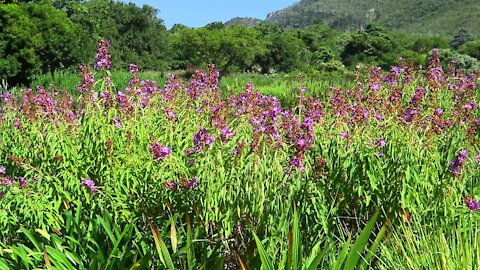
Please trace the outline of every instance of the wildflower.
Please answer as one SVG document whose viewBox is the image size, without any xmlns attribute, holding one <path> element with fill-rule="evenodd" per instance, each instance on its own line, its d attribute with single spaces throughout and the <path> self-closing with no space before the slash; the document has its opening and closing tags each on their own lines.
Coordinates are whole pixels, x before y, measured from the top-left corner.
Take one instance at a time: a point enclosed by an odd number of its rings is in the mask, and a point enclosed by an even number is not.
<svg viewBox="0 0 480 270">
<path fill-rule="evenodd" d="M 478 108 L 478 105 L 474 104 L 476 103 L 470 102 L 463 106 L 464 109 L 473 110 Z"/>
<path fill-rule="evenodd" d="M 342 138 L 347 139 L 349 138 L 349 134 L 347 132 L 343 132 L 339 134 Z"/>
<path fill-rule="evenodd" d="M 171 182 L 166 182 L 164 183 L 164 187 L 167 189 L 173 190 L 176 189 L 177 185 L 177 183 L 173 181 L 169 181 Z"/>
<path fill-rule="evenodd" d="M 155 143 L 152 143 L 150 149 L 150 153 L 154 155 L 154 159 L 163 159 L 167 157 L 171 152 L 172 150 L 168 147 L 164 146 L 161 144 L 157 142 L 153 142 Z"/>
<path fill-rule="evenodd" d="M 82 65 L 80 67 L 82 75 L 82 80 L 77 86 L 77 90 L 80 92 L 84 92 L 88 93 L 89 92 L 93 89 L 94 85 L 94 76 L 90 71 L 88 67 Z"/>
<path fill-rule="evenodd" d="M 0 174 L 6 174 L 6 169 L 4 167 L 0 167 Z"/>
<path fill-rule="evenodd" d="M 480 164 L 480 153 L 476 155 L 476 161 L 479 165 Z"/>
<path fill-rule="evenodd" d="M 224 142 L 228 142 L 231 138 L 232 137 L 234 136 L 234 132 L 229 129 L 228 127 L 224 127 L 221 131 L 221 140 Z"/>
<path fill-rule="evenodd" d="M 24 188 L 24 186 L 25 188 L 28 184 L 27 180 L 23 177 L 19 177 L 19 179 L 18 179 L 20 187 Z"/>
<path fill-rule="evenodd" d="M 96 53 L 94 68 L 97 69 L 105 68 L 106 70 L 110 70 L 111 66 L 111 56 L 109 55 L 109 51 L 110 41 L 105 39 L 101 39 L 97 48 L 97 55 Z"/>
<path fill-rule="evenodd" d="M 112 122 L 115 126 L 117 128 L 121 128 L 122 126 L 121 117 L 119 116 L 115 116 L 112 120 Z"/>
<path fill-rule="evenodd" d="M 130 64 L 129 67 L 130 73 L 132 74 L 136 74 L 140 71 L 139 70 L 138 66 L 134 64 Z"/>
<path fill-rule="evenodd" d="M 467 158 L 468 151 L 466 149 L 462 149 L 459 154 L 457 158 L 458 158 L 459 162 L 462 164 L 466 162 L 468 157 Z"/>
<path fill-rule="evenodd" d="M 9 187 L 14 184 L 12 183 L 14 182 L 12 177 L 11 176 L 7 176 L 3 178 L 0 178 L 0 185 L 2 185 L 6 187 Z"/>
<path fill-rule="evenodd" d="M 192 150 L 185 150 L 185 154 L 200 152 L 202 148 L 206 148 L 210 147 L 213 143 L 214 141 L 214 137 L 210 135 L 206 129 L 202 128 L 199 131 L 194 134 L 193 140 L 194 146 Z"/>
<path fill-rule="evenodd" d="M 384 139 L 380 138 L 376 138 L 375 141 L 376 148 L 377 147 L 384 147 L 386 145 L 386 141 Z"/>
<path fill-rule="evenodd" d="M 18 129 L 21 129 L 22 128 L 22 124 L 20 119 L 18 118 L 14 118 L 14 127 Z"/>
<path fill-rule="evenodd" d="M 303 171 L 305 169 L 302 163 L 302 158 L 300 157 L 292 156 L 290 159 L 289 165 L 292 167 L 296 167 L 301 171 Z"/>
<path fill-rule="evenodd" d="M 239 149 L 237 148 L 233 150 L 232 150 L 231 154 L 232 152 L 232 155 L 237 155 L 239 153 Z"/>
<path fill-rule="evenodd" d="M 434 114 L 438 116 L 444 115 L 442 114 L 444 113 L 442 109 L 438 108 L 436 110 L 435 108 Z"/>
<path fill-rule="evenodd" d="M 377 155 L 379 157 L 383 157 L 385 155 L 384 152 L 378 152 Z"/>
<path fill-rule="evenodd" d="M 461 149 L 459 155 L 457 156 L 450 162 L 449 169 L 452 173 L 456 175 L 460 174 L 464 163 L 466 162 L 468 158 L 467 156 L 468 152 L 466 149 Z"/>
<path fill-rule="evenodd" d="M 193 179 L 186 182 L 185 183 L 183 187 L 188 190 L 188 189 L 192 189 L 196 187 L 198 183 L 198 176 L 195 176 Z"/>
<path fill-rule="evenodd" d="M 84 186 L 88 188 L 89 188 L 89 189 L 92 194 L 97 192 L 97 187 L 94 181 L 90 179 L 85 179 L 81 182 L 80 186 Z"/>
<path fill-rule="evenodd" d="M 465 200 L 467 207 L 471 209 L 469 210 L 476 211 L 480 209 L 480 205 L 478 201 L 474 198 L 473 199 L 469 196 L 471 195 L 467 195 L 466 199 Z"/>
</svg>

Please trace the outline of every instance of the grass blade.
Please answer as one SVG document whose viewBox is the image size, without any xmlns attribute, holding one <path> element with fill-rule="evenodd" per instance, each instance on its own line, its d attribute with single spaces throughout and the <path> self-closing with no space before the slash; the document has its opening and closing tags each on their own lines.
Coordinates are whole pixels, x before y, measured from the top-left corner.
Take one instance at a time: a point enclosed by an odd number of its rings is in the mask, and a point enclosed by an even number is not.
<svg viewBox="0 0 480 270">
<path fill-rule="evenodd" d="M 167 269 L 175 269 L 173 263 L 173 262 L 166 246 L 164 242 L 159 236 L 157 231 L 153 226 L 151 223 L 150 226 L 154 239 L 157 250 L 158 253 L 161 261 Z"/>
<path fill-rule="evenodd" d="M 345 269 L 354 269 L 365 247 L 374 228 L 376 222 L 379 215 L 380 211 L 378 208 L 377 211 L 376 211 L 360 234 L 360 235 L 356 240 L 351 250 L 348 255 L 345 265 Z"/>
<path fill-rule="evenodd" d="M 262 266 L 267 270 L 274 270 L 273 264 L 272 263 L 267 256 L 266 252 L 263 247 L 261 242 L 257 235 L 254 232 L 253 234 L 254 238 L 256 243 L 257 249 L 259 253 L 261 261 L 262 261 Z"/>
</svg>

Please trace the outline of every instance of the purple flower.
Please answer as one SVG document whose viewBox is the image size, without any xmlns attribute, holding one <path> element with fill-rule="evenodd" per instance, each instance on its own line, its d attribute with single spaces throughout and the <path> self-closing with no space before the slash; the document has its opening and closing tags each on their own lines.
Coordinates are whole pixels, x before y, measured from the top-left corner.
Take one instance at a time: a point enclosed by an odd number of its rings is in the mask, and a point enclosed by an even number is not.
<svg viewBox="0 0 480 270">
<path fill-rule="evenodd" d="M 462 167 L 460 163 L 459 163 L 457 158 L 453 159 L 450 163 L 449 167 L 450 171 L 454 174 L 460 174 L 461 170 L 461 166 Z"/>
<path fill-rule="evenodd" d="M 150 153 L 154 155 L 154 159 L 163 159 L 167 157 L 170 154 L 172 150 L 168 147 L 164 146 L 161 144 L 157 142 L 153 142 L 155 143 L 152 143 L 150 149 Z"/>
<path fill-rule="evenodd" d="M 292 156 L 290 159 L 289 165 L 293 167 L 297 167 L 300 171 L 303 171 L 305 169 L 302 163 L 302 159 L 298 157 Z"/>
<path fill-rule="evenodd" d="M 139 70 L 138 66 L 134 64 L 130 64 L 129 67 L 130 73 L 132 74 L 136 74 L 140 71 Z"/>
<path fill-rule="evenodd" d="M 196 187 L 198 183 L 198 178 L 196 175 L 193 179 L 186 182 L 185 181 L 184 188 L 187 189 L 192 189 Z"/>
<path fill-rule="evenodd" d="M 232 155 L 237 155 L 239 153 L 239 149 L 237 148 L 233 150 L 232 150 L 231 154 L 232 152 Z"/>
<path fill-rule="evenodd" d="M 479 165 L 480 164 L 480 153 L 476 155 L 476 161 Z"/>
<path fill-rule="evenodd" d="M 111 66 L 111 56 L 109 55 L 109 51 L 110 41 L 105 39 L 101 39 L 97 48 L 97 55 L 96 53 L 94 68 L 97 69 L 105 68 L 106 70 L 110 70 Z"/>
<path fill-rule="evenodd" d="M 210 135 L 206 129 L 202 128 L 199 131 L 194 134 L 193 141 L 194 145 L 193 149 L 189 150 L 185 150 L 185 154 L 195 153 L 200 152 L 203 148 L 207 148 L 211 146 L 212 145 L 214 141 L 214 137 Z"/>
<path fill-rule="evenodd" d="M 384 147 L 386 145 L 386 141 L 384 139 L 380 138 L 376 138 L 375 141 L 376 148 L 377 147 Z"/>
<path fill-rule="evenodd" d="M 7 186 L 5 187 L 9 187 L 14 184 L 12 183 L 14 182 L 12 177 L 11 176 L 7 176 L 3 178 L 0 178 L 0 185 Z"/>
<path fill-rule="evenodd" d="M 461 173 L 461 168 L 462 170 L 463 165 L 467 160 L 468 158 L 467 153 L 468 155 L 468 151 L 465 149 L 461 149 L 459 153 L 450 163 L 449 168 L 452 173 L 457 175 Z"/>
<path fill-rule="evenodd" d="M 467 207 L 469 207 L 471 211 L 476 211 L 480 209 L 480 205 L 478 201 L 474 198 L 472 199 L 467 196 L 466 203 Z"/>
<path fill-rule="evenodd" d="M 25 188 L 28 184 L 27 180 L 23 177 L 19 177 L 18 179 L 20 187 L 24 188 L 24 186 Z"/>
<path fill-rule="evenodd" d="M 378 152 L 377 155 L 379 157 L 383 157 L 385 155 L 384 152 Z"/>
<path fill-rule="evenodd" d="M 342 138 L 348 139 L 349 138 L 349 134 L 347 132 L 343 132 L 339 134 Z"/>
<path fill-rule="evenodd" d="M 115 126 L 117 128 L 121 128 L 122 126 L 121 117 L 119 116 L 115 116 L 112 120 L 112 122 Z"/>
<path fill-rule="evenodd" d="M 436 110 L 435 108 L 434 114 L 438 116 L 444 115 L 442 114 L 444 113 L 442 109 L 438 108 Z"/>
<path fill-rule="evenodd" d="M 478 107 L 475 103 L 471 102 L 468 103 L 462 107 L 469 110 L 473 110 L 478 108 Z"/>
<path fill-rule="evenodd" d="M 223 142 L 228 142 L 231 138 L 232 136 L 233 138 L 234 134 L 228 127 L 224 127 L 221 131 L 221 138 Z"/>
<path fill-rule="evenodd" d="M 164 183 L 164 187 L 167 189 L 173 190 L 176 189 L 177 185 L 177 183 L 173 181 L 169 181 L 171 182 L 166 182 Z"/>
<path fill-rule="evenodd" d="M 462 149 L 457 157 L 459 163 L 462 164 L 466 162 L 468 158 L 467 153 L 468 155 L 468 151 L 466 149 Z"/>
<path fill-rule="evenodd" d="M 81 182 L 80 186 L 84 186 L 90 189 L 91 194 L 96 193 L 97 189 L 96 185 L 94 181 L 90 179 L 85 179 Z"/>
<path fill-rule="evenodd" d="M 6 169 L 4 167 L 0 167 L 0 174 L 6 174 Z"/>
</svg>

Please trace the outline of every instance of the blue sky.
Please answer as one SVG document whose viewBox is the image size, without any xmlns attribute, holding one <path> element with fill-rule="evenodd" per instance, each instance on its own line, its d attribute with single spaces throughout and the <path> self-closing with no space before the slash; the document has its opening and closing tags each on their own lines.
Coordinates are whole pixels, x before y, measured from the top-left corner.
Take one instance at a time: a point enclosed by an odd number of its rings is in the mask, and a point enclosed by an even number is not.
<svg viewBox="0 0 480 270">
<path fill-rule="evenodd" d="M 224 22 L 235 17 L 252 17 L 261 19 L 265 19 L 269 12 L 287 7 L 299 0 L 245 0 L 241 1 L 217 0 L 164 0 L 156 1 L 134 0 L 124 0 L 124 2 L 132 2 L 140 6 L 147 4 L 160 10 L 158 16 L 163 19 L 167 28 L 169 28 L 176 23 L 180 23 L 192 27 L 200 27 L 214 21 L 220 21 Z"/>
</svg>

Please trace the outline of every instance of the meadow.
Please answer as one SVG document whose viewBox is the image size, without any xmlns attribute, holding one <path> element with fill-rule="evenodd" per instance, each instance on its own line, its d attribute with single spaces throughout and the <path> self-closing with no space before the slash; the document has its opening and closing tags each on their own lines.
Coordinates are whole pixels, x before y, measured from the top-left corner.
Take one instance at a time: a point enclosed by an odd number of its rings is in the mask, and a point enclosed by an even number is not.
<svg viewBox="0 0 480 270">
<path fill-rule="evenodd" d="M 480 269 L 479 228 L 480 164 L 477 74 L 466 74 L 452 65 L 442 66 L 441 55 L 434 49 L 428 66 L 419 68 L 403 60 L 389 70 L 371 66 L 360 66 L 352 72 L 354 77 L 338 84 L 295 76 L 279 78 L 256 76 L 251 84 L 249 76 L 225 77 L 219 83 L 219 74 L 211 64 L 205 71 L 196 71 L 188 81 L 172 75 L 141 73 L 136 65 L 130 64 L 128 73 L 110 72 L 109 42 L 103 40 L 99 44 L 93 67 L 82 66 L 80 79 L 71 79 L 70 73 L 59 73 L 53 78 L 38 78 L 38 88 L 13 91 L 3 89 L 0 105 L 0 269 Z"/>
</svg>

